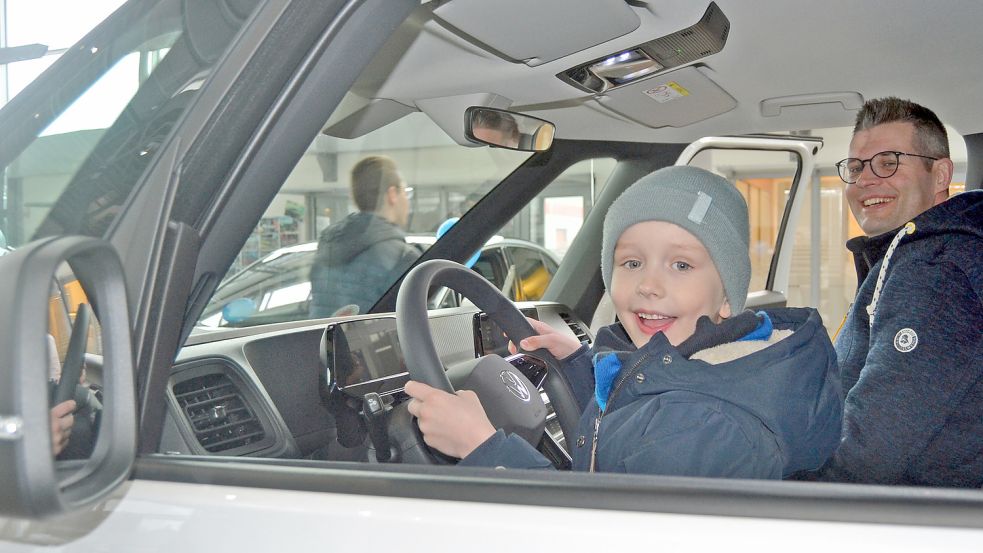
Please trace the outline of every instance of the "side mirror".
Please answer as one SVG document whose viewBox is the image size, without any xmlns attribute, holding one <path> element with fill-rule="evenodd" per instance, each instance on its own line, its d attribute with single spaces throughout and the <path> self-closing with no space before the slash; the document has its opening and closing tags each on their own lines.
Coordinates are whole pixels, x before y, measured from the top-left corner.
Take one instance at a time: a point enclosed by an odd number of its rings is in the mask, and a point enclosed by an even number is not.
<svg viewBox="0 0 983 553">
<path fill-rule="evenodd" d="M 5 283 L 0 298 L 0 320 L 4 326 L 0 340 L 0 516 L 39 518 L 76 510 L 96 502 L 117 487 L 130 473 L 136 450 L 136 409 L 131 338 L 123 272 L 117 253 L 108 242 L 92 238 L 63 236 L 36 241 L 0 258 L 0 282 Z"/>
<path fill-rule="evenodd" d="M 547 151 L 551 145 L 556 127 L 551 123 L 539 118 L 499 109 L 472 106 L 467 109 L 465 115 L 465 135 L 471 141 L 496 147 L 522 151 Z"/>
</svg>

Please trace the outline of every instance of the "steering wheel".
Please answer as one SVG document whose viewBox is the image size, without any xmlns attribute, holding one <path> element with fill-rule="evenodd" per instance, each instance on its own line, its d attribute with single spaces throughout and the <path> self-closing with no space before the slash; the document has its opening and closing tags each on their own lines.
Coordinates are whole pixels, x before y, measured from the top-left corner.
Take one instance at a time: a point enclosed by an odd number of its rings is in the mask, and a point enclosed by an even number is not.
<svg viewBox="0 0 983 553">
<path fill-rule="evenodd" d="M 84 365 L 86 347 L 91 309 L 87 304 L 79 304 L 77 310 L 65 359 L 62 368 L 61 376 L 56 389 L 54 399 L 54 406 L 75 397 L 76 393 L 76 387 L 79 383 Z"/>
<path fill-rule="evenodd" d="M 397 332 L 410 378 L 450 393 L 455 392 L 436 350 L 427 315 L 427 294 L 432 286 L 445 286 L 468 298 L 505 332 L 513 344 L 536 333 L 514 304 L 489 282 L 463 265 L 447 260 L 431 260 L 418 265 L 405 276 L 397 296 Z M 545 419 L 545 408 L 540 409 L 541 413 L 530 413 L 540 396 L 530 382 L 499 355 L 487 355 L 477 363 L 467 385 L 477 393 L 493 425 L 508 429 L 509 422 L 528 416 L 537 418 L 538 435 L 520 434 L 535 447 L 541 437 Z M 546 349 L 525 352 L 544 361 L 549 369 L 543 385 L 567 443 L 572 444 L 580 415 L 580 410 L 557 360 Z M 427 449 L 415 424 L 402 424 L 397 426 L 412 428 L 418 447 L 427 453 L 420 456 L 419 462 L 442 462 Z M 520 376 L 533 399 L 523 399 L 521 389 L 516 383 L 516 374 Z M 493 376 L 474 378 L 483 363 L 488 367 Z M 405 409 L 397 417 L 412 418 Z M 405 451 L 407 436 L 402 436 L 402 447 Z M 487 395 L 493 396 L 489 402 L 480 388 L 484 388 Z M 506 421 L 501 427 L 498 421 Z M 506 374 L 510 370 L 515 374 Z"/>
</svg>

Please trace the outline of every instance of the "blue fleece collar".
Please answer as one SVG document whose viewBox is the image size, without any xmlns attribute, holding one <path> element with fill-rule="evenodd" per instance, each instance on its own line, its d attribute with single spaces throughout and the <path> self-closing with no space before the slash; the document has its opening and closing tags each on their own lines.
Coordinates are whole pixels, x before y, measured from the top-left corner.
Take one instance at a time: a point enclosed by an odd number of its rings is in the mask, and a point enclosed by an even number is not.
<svg viewBox="0 0 983 553">
<path fill-rule="evenodd" d="M 755 313 L 759 320 L 758 326 L 752 331 L 743 337 L 738 339 L 738 341 L 756 341 L 767 340 L 770 338 L 773 331 L 773 324 L 768 314 L 764 311 L 758 311 Z"/>
<path fill-rule="evenodd" d="M 606 410 L 607 402 L 614 382 L 622 368 L 622 361 L 614 351 L 607 351 L 595 354 L 593 359 L 595 386 L 595 398 L 602 412 Z M 748 334 L 738 339 L 740 341 L 768 340 L 773 332 L 773 324 L 768 314 L 763 311 L 759 311 L 755 313 L 759 321 L 758 326 Z M 649 342 L 656 339 L 656 334 Z"/>
</svg>

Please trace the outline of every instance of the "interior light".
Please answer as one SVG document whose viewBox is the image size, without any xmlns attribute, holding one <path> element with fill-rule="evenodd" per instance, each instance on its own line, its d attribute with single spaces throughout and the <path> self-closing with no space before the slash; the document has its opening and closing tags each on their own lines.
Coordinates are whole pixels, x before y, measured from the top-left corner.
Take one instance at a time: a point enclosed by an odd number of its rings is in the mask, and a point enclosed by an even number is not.
<svg viewBox="0 0 983 553">
<path fill-rule="evenodd" d="M 664 69 L 663 65 L 659 63 L 640 49 L 633 49 L 609 57 L 590 66 L 588 70 L 596 76 L 611 83 L 615 86 L 621 85 Z"/>
<path fill-rule="evenodd" d="M 638 45 L 568 69 L 557 74 L 558 78 L 590 93 L 601 94 L 610 90 L 707 57 L 721 51 L 729 35 L 730 25 L 729 21 L 716 4 L 711 2 L 700 21 L 691 26 Z"/>
</svg>

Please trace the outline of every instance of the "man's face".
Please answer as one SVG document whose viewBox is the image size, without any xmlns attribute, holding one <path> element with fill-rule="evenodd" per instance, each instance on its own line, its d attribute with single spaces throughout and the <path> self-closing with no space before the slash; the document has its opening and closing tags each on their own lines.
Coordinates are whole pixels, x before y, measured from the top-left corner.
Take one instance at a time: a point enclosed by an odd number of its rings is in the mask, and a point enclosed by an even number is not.
<svg viewBox="0 0 983 553">
<path fill-rule="evenodd" d="M 517 133 L 513 132 L 507 132 L 501 129 L 482 127 L 475 127 L 472 132 L 476 138 L 498 145 L 511 148 L 517 148 L 519 143 Z"/>
<path fill-rule="evenodd" d="M 615 247 L 610 295 L 619 319 L 636 347 L 643 347 L 655 333 L 663 332 L 671 344 L 678 345 L 694 333 L 697 320 L 705 314 L 715 322 L 730 316 L 730 307 L 726 301 L 721 278 L 707 250 L 695 236 L 675 224 L 658 221 L 647 221 L 630 226 L 619 238 Z"/>
<path fill-rule="evenodd" d="M 400 182 L 396 189 L 394 208 L 395 223 L 401 227 L 406 228 L 408 223 L 410 208 L 410 202 L 405 181 L 400 178 Z"/>
<path fill-rule="evenodd" d="M 857 182 L 846 186 L 846 196 L 852 212 L 867 236 L 873 236 L 896 229 L 936 204 L 938 190 L 948 187 L 948 178 L 940 174 L 940 161 L 933 162 L 932 169 L 927 169 L 924 158 L 900 156 L 896 173 L 887 179 L 876 176 L 867 164 Z M 915 125 L 905 122 L 893 122 L 879 125 L 856 133 L 850 143 L 849 157 L 865 160 L 883 151 L 897 151 L 912 154 L 929 155 L 915 147 Z"/>
</svg>

